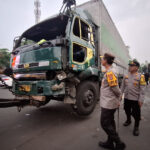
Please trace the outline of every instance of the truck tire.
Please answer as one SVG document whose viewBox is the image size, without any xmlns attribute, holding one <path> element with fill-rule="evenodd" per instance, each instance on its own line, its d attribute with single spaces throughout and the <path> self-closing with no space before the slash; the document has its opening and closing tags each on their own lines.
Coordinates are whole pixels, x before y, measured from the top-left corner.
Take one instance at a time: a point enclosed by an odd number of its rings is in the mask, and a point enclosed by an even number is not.
<svg viewBox="0 0 150 150">
<path fill-rule="evenodd" d="M 86 115 L 84 116 L 91 114 L 93 111 L 96 105 L 97 101 L 98 93 L 96 87 L 97 89 L 96 83 L 91 81 L 83 81 L 83 82 L 79 84 L 77 88 L 76 101 L 76 107 L 77 105 L 76 112 L 80 115 Z"/>
</svg>

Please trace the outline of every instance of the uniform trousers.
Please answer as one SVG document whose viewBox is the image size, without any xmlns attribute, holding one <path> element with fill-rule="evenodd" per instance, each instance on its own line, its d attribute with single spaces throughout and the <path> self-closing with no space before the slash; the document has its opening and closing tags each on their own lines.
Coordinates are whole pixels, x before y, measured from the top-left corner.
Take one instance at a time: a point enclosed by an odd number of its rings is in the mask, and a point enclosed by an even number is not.
<svg viewBox="0 0 150 150">
<path fill-rule="evenodd" d="M 116 124 L 114 119 L 114 115 L 116 111 L 116 109 L 111 109 L 101 108 L 101 118 L 100 120 L 102 128 L 106 133 L 108 136 L 108 140 L 114 142 L 119 143 L 120 141 L 120 139 L 117 132 L 116 131 Z"/>
<path fill-rule="evenodd" d="M 131 121 L 131 117 L 132 115 L 135 120 L 135 127 L 139 127 L 139 125 L 141 117 L 141 111 L 138 101 L 131 100 L 127 99 L 124 99 L 124 109 L 127 117 L 127 121 Z"/>
</svg>

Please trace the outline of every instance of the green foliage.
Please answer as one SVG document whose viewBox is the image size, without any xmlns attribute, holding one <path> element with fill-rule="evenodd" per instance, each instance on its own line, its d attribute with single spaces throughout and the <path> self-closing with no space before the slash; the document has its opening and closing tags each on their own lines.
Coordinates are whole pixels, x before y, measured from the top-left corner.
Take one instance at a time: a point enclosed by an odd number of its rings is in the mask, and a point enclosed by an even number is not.
<svg viewBox="0 0 150 150">
<path fill-rule="evenodd" d="M 10 63 L 10 55 L 11 55 L 8 49 L 0 49 L 0 68 L 4 68 L 9 67 Z"/>
</svg>

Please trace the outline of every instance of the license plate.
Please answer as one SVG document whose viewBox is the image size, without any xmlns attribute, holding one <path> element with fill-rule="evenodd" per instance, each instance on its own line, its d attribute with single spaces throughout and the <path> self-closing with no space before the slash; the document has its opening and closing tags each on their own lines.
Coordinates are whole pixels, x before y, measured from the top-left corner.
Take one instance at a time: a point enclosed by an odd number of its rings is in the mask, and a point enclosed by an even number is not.
<svg viewBox="0 0 150 150">
<path fill-rule="evenodd" d="M 31 86 L 29 85 L 21 85 L 21 87 L 19 87 L 19 91 L 21 91 L 30 92 L 31 90 Z"/>
</svg>

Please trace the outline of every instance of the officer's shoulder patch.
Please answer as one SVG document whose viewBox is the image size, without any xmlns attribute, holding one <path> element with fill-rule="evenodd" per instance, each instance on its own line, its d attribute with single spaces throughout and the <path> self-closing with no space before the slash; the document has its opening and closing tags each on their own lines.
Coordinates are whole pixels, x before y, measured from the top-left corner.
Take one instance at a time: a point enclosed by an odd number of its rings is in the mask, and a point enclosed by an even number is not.
<svg viewBox="0 0 150 150">
<path fill-rule="evenodd" d="M 146 76 L 142 75 L 141 74 L 140 85 L 144 85 L 145 87 L 146 84 L 145 77 Z"/>
<path fill-rule="evenodd" d="M 107 77 L 107 79 L 109 86 L 114 87 L 112 86 L 117 86 L 118 84 L 117 78 L 113 72 L 111 71 L 106 73 Z"/>
<path fill-rule="evenodd" d="M 110 79 L 108 80 L 112 80 L 114 75 L 115 74 L 111 71 L 112 72 L 108 72 L 106 73 L 108 78 Z"/>
</svg>

